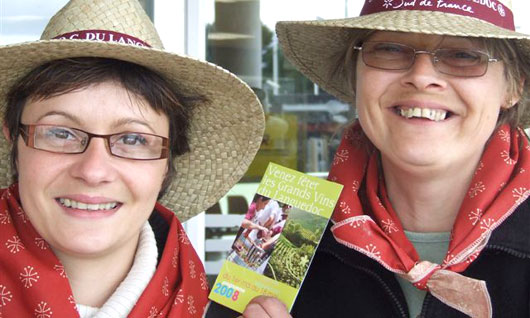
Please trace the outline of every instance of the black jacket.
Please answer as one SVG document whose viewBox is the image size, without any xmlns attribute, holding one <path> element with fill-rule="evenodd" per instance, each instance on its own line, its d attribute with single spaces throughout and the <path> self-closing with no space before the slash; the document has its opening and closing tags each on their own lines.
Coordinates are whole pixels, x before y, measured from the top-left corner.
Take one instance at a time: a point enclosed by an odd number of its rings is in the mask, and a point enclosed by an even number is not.
<svg viewBox="0 0 530 318">
<path fill-rule="evenodd" d="M 378 263 L 363 255 L 336 242 L 328 229 L 318 249 L 291 313 L 294 318 L 329 317 L 368 317 L 372 318 L 409 317 L 407 306 L 403 293 L 393 273 L 385 269 Z M 530 199 L 526 199 L 509 218 L 494 231 L 487 245 L 478 258 L 461 274 L 486 281 L 489 293 L 491 297 L 494 317 L 523 318 L 530 318 Z M 466 317 L 466 315 L 447 306 L 428 293 L 424 301 L 420 317 L 438 318 Z"/>
</svg>

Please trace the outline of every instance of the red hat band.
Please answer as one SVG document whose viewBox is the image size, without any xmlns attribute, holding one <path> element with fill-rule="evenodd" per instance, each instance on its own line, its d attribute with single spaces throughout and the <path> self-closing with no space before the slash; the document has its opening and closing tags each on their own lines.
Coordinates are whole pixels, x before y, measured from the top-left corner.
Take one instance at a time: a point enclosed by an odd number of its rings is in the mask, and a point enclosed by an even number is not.
<svg viewBox="0 0 530 318">
<path fill-rule="evenodd" d="M 85 40 L 107 42 L 113 42 L 144 47 L 151 47 L 149 44 L 133 36 L 122 33 L 112 31 L 104 30 L 81 30 L 62 34 L 53 38 L 54 39 L 81 40 Z"/>
<path fill-rule="evenodd" d="M 415 10 L 441 12 L 454 14 L 476 18 L 493 24 L 499 27 L 515 31 L 513 13 L 509 7 L 497 0 L 366 0 L 360 15 L 365 15 L 382 12 L 401 10 Z"/>
</svg>

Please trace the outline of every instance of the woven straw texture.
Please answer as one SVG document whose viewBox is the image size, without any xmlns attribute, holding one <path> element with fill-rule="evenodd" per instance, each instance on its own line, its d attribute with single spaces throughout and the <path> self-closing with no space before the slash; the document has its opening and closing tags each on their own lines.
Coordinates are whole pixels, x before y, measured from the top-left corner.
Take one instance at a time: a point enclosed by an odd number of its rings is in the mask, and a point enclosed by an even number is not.
<svg viewBox="0 0 530 318">
<path fill-rule="evenodd" d="M 469 37 L 503 38 L 514 39 L 530 59 L 530 36 L 501 28 L 476 18 L 439 12 L 403 10 L 404 11 L 391 11 L 344 19 L 309 21 L 289 21 L 279 22 L 276 26 L 277 35 L 285 55 L 294 66 L 311 80 L 336 97 L 348 103 L 353 103 L 354 99 L 346 78 L 340 75 L 330 76 L 336 60 L 336 55 L 344 50 L 349 34 L 361 29 L 394 31 Z M 528 109 L 523 120 L 523 126 L 530 127 L 530 109 Z"/>
<path fill-rule="evenodd" d="M 142 65 L 165 76 L 180 93 L 187 95 L 201 95 L 210 101 L 196 105 L 192 117 L 190 142 L 191 152 L 174 159 L 177 174 L 167 193 L 160 202 L 175 212 L 182 222 L 205 210 L 219 200 L 245 173 L 260 145 L 264 129 L 264 117 L 262 107 L 252 90 L 233 74 L 213 64 L 162 51 L 162 45 L 153 25 L 136 0 L 72 0 L 52 18 L 40 41 L 4 46 L 0 50 L 0 110 L 5 111 L 6 93 L 13 84 L 35 67 L 51 60 L 73 57 L 102 57 L 119 59 Z M 148 43 L 155 48 L 148 48 L 111 42 L 100 42 L 81 40 L 48 40 L 62 34 L 83 29 L 109 30 L 131 35 Z M 9 144 L 2 136 L 0 140 L 0 186 L 5 187 L 10 183 Z"/>
</svg>

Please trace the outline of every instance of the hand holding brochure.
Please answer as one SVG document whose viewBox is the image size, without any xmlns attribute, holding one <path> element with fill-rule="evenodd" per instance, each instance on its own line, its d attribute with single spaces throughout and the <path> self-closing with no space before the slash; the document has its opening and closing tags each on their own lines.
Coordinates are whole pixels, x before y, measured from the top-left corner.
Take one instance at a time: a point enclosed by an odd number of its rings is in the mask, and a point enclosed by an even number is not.
<svg viewBox="0 0 530 318">
<path fill-rule="evenodd" d="M 342 185 L 307 175 L 303 173 L 270 163 L 260 184 L 256 194 L 233 244 L 232 249 L 219 274 L 210 294 L 209 298 L 213 301 L 241 313 L 253 297 L 260 295 L 274 296 L 284 302 L 290 311 L 310 264 L 342 189 Z"/>
</svg>

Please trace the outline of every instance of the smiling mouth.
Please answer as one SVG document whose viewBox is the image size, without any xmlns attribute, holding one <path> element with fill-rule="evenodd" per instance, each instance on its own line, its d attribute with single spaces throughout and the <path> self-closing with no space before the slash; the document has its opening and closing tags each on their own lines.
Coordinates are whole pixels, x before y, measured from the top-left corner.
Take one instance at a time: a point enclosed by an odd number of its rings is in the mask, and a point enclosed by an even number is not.
<svg viewBox="0 0 530 318">
<path fill-rule="evenodd" d="M 91 204 L 80 202 L 73 200 L 65 198 L 60 198 L 56 199 L 56 201 L 63 206 L 69 208 L 91 211 L 110 210 L 114 209 L 118 206 L 121 204 L 118 202 L 112 202 L 97 204 Z"/>
<path fill-rule="evenodd" d="M 445 120 L 452 116 L 452 113 L 445 110 L 437 109 L 424 108 L 414 107 L 407 107 L 395 106 L 393 108 L 396 114 L 400 116 L 408 119 L 415 118 L 422 118 L 437 122 Z"/>
</svg>

